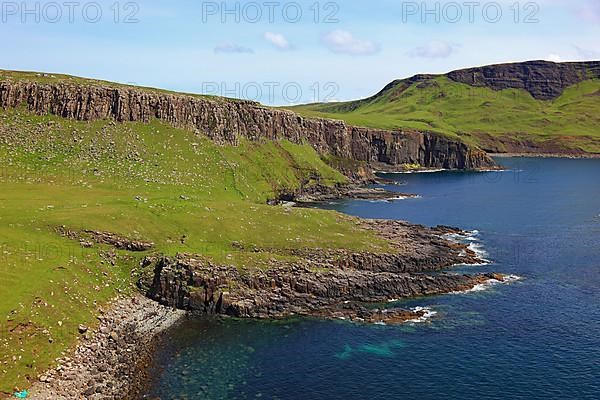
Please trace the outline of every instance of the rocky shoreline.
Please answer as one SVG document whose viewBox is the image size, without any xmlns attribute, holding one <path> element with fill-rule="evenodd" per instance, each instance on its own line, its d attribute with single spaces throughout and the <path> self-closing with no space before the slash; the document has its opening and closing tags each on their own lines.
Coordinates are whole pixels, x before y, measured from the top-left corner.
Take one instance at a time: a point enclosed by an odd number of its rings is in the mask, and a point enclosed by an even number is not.
<svg viewBox="0 0 600 400">
<path fill-rule="evenodd" d="M 161 334 L 185 318 L 186 312 L 162 306 L 140 294 L 130 297 L 123 297 L 116 300 L 107 311 L 102 311 L 98 317 L 99 323 L 96 328 L 80 327 L 81 338 L 78 347 L 70 355 L 57 360 L 58 366 L 42 375 L 39 380 L 31 389 L 29 398 L 39 400 L 65 400 L 69 399 L 110 400 L 122 400 L 135 399 L 146 380 L 145 372 L 154 352 L 154 344 Z"/>
<path fill-rule="evenodd" d="M 368 184 L 382 182 L 385 180 L 369 180 L 367 181 L 358 183 L 342 184 L 333 186 L 317 185 L 312 185 L 296 191 L 283 191 L 274 199 L 268 201 L 268 204 L 273 205 L 289 204 L 294 206 L 297 202 L 300 205 L 313 204 L 342 199 L 348 199 L 378 201 L 391 201 L 408 198 L 415 198 L 420 197 L 415 194 L 396 192 L 374 187 L 364 186 Z"/>
<path fill-rule="evenodd" d="M 106 311 L 100 310 L 98 327 L 80 327 L 81 338 L 78 346 L 70 355 L 57 360 L 59 366 L 43 374 L 30 391 L 30 398 L 44 400 L 80 398 L 91 399 L 134 399 L 139 397 L 148 381 L 148 373 L 155 347 L 166 330 L 171 328 L 188 315 L 214 315 L 226 317 L 267 319 L 292 317 L 296 315 L 345 320 L 362 323 L 393 324 L 426 320 L 430 312 L 425 309 L 406 309 L 386 305 L 391 301 L 406 298 L 468 291 L 489 281 L 504 281 L 505 277 L 493 273 L 470 275 L 443 272 L 443 269 L 459 264 L 479 264 L 482 260 L 466 245 L 448 238 L 467 234 L 456 228 L 441 226 L 430 228 L 399 221 L 368 220 L 349 217 L 360 227 L 371 231 L 389 243 L 389 249 L 384 253 L 354 252 L 342 249 L 300 249 L 280 250 L 282 257 L 273 260 L 266 270 L 240 270 L 233 266 L 219 265 L 194 254 L 179 254 L 173 257 L 158 255 L 145 257 L 142 263 L 143 274 L 138 283 L 141 294 L 117 299 Z M 85 245 L 89 242 L 109 243 L 131 248 L 127 239 L 104 232 L 83 232 L 84 236 L 64 229 L 62 233 Z M 376 308 L 372 303 L 387 303 Z M 275 251 L 271 249 L 253 249 L 257 251 Z"/>
<path fill-rule="evenodd" d="M 352 252 L 341 249 L 294 249 L 282 254 L 284 261 L 272 259 L 269 268 L 262 270 L 240 270 L 233 266 L 218 265 L 198 255 L 180 254 L 174 257 L 158 256 L 147 257 L 143 263 L 144 275 L 139 282 L 140 289 L 150 298 L 164 305 L 181 309 L 200 315 L 225 315 L 244 318 L 282 318 L 297 315 L 369 320 L 373 319 L 364 303 L 387 302 L 388 300 L 442 294 L 468 290 L 491 279 L 504 280 L 499 274 L 467 275 L 440 272 L 445 268 L 460 264 L 478 264 L 483 262 L 467 245 L 447 239 L 447 235 L 465 233 L 455 228 L 445 227 L 428 228 L 399 221 L 354 219 L 361 228 L 372 230 L 391 245 L 386 253 Z M 388 315 L 395 319 L 405 311 L 407 320 L 417 316 L 404 310 L 396 310 Z M 377 322 L 386 322 L 385 318 L 379 318 Z"/>
</svg>

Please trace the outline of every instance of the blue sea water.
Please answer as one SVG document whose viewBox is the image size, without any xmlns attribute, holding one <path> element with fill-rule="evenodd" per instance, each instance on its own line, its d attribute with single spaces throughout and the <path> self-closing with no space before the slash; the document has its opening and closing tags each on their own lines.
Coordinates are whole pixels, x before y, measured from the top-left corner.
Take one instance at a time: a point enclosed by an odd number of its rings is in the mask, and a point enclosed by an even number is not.
<svg viewBox="0 0 600 400">
<path fill-rule="evenodd" d="M 506 158 L 497 160 L 511 170 L 500 172 L 448 172 L 384 175 L 399 184 L 386 186 L 390 190 L 420 194 L 420 198 L 392 202 L 340 201 L 323 207 L 362 217 L 396 219 L 429 225 L 443 224 L 479 231 L 476 244 L 482 245 L 493 264 L 460 269 L 472 272 L 495 271 L 523 278 L 508 285 L 495 285 L 483 291 L 415 299 L 398 303 L 404 307 L 428 306 L 437 313 L 426 323 L 397 326 L 378 326 L 309 319 L 278 321 L 221 321 L 214 319 L 192 320 L 172 331 L 157 355 L 148 397 L 167 399 L 582 399 L 600 399 L 600 160 Z"/>
</svg>

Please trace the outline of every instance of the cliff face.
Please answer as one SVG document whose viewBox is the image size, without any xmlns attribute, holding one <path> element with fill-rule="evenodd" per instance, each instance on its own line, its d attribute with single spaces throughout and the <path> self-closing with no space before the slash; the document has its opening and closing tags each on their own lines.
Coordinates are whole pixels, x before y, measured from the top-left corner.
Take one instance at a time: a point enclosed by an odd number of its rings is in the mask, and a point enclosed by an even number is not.
<svg viewBox="0 0 600 400">
<path fill-rule="evenodd" d="M 295 143 L 308 142 L 320 153 L 379 165 L 382 169 L 392 169 L 402 163 L 419 164 L 425 167 L 456 169 L 472 169 L 492 167 L 496 163 L 482 151 L 446 137 L 426 132 L 408 131 L 390 131 L 349 126 L 342 121 L 304 118 L 292 112 L 268 108 L 252 102 L 218 100 L 133 88 L 120 88 L 92 85 L 76 85 L 64 83 L 45 84 L 29 81 L 2 81 L 0 85 L 0 106 L 6 109 L 24 106 L 36 114 L 51 114 L 77 120 L 113 119 L 122 122 L 131 121 L 148 122 L 155 117 L 175 127 L 201 132 L 220 143 L 237 144 L 241 136 L 252 140 L 273 139 L 287 139 Z"/>
<path fill-rule="evenodd" d="M 455 81 L 475 86 L 485 86 L 497 90 L 512 88 L 517 89 L 525 89 L 535 98 L 541 100 L 550 100 L 559 97 L 566 87 L 576 84 L 587 79 L 600 78 L 600 61 L 561 63 L 556 63 L 544 61 L 532 61 L 521 63 L 501 64 L 454 71 L 447 74 L 449 78 Z"/>
</svg>

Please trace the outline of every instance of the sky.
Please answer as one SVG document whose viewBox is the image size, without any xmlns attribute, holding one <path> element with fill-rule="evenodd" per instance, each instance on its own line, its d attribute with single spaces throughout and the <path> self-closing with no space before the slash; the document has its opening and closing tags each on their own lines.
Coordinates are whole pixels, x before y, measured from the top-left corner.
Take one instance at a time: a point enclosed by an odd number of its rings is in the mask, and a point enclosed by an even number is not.
<svg viewBox="0 0 600 400">
<path fill-rule="evenodd" d="M 283 1 L 155 1 L 59 1 L 54 2 L 2 1 L 0 7 L 0 69 L 38 71 L 67 74 L 180 91 L 250 99 L 271 105 L 288 105 L 318 101 L 342 101 L 367 97 L 377 92 L 392 80 L 411 76 L 418 73 L 442 73 L 461 68 L 497 63 L 542 59 L 552 61 L 600 60 L 600 0 L 476 1 L 309 0 Z"/>
</svg>

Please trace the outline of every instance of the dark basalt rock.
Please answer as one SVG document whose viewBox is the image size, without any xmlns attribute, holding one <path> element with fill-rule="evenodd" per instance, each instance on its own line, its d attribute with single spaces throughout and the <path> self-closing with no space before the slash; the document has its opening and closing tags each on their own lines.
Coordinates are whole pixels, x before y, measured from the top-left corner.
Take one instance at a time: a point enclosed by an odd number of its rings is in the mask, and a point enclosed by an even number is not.
<svg viewBox="0 0 600 400">
<path fill-rule="evenodd" d="M 342 302 L 379 302 L 397 298 L 405 298 L 446 293 L 469 289 L 482 281 L 482 276 L 443 274 L 432 275 L 383 272 L 349 269 L 331 269 L 327 271 L 316 271 L 306 266 L 293 265 L 288 267 L 274 268 L 268 271 L 257 271 L 242 275 L 236 268 L 214 264 L 188 256 L 176 258 L 159 258 L 154 267 L 154 275 L 150 284 L 146 286 L 148 282 L 140 282 L 140 286 L 146 289 L 146 295 L 162 304 L 205 314 L 224 314 L 239 317 L 266 318 L 283 317 L 295 314 L 320 315 Z"/>
<path fill-rule="evenodd" d="M 297 190 L 284 190 L 278 194 L 277 198 L 267 201 L 271 205 L 277 205 L 288 202 L 295 202 L 303 204 L 309 204 L 346 198 L 352 199 L 392 201 L 398 197 L 407 198 L 419 197 L 414 194 L 395 192 L 390 191 L 380 188 L 372 188 L 352 183 L 350 184 L 340 184 L 332 186 L 327 186 L 319 184 L 313 184 L 308 186 L 304 186 Z M 371 183 L 375 181 L 365 181 L 365 183 Z"/>
<path fill-rule="evenodd" d="M 483 86 L 498 90 L 511 88 L 518 89 L 526 89 L 535 99 L 546 100 L 555 99 L 561 95 L 566 87 L 576 84 L 587 79 L 600 78 L 600 61 L 561 63 L 556 63 L 545 61 L 532 61 L 523 63 L 501 64 L 454 71 L 447 74 L 449 78 L 455 81 L 475 86 Z"/>
</svg>

